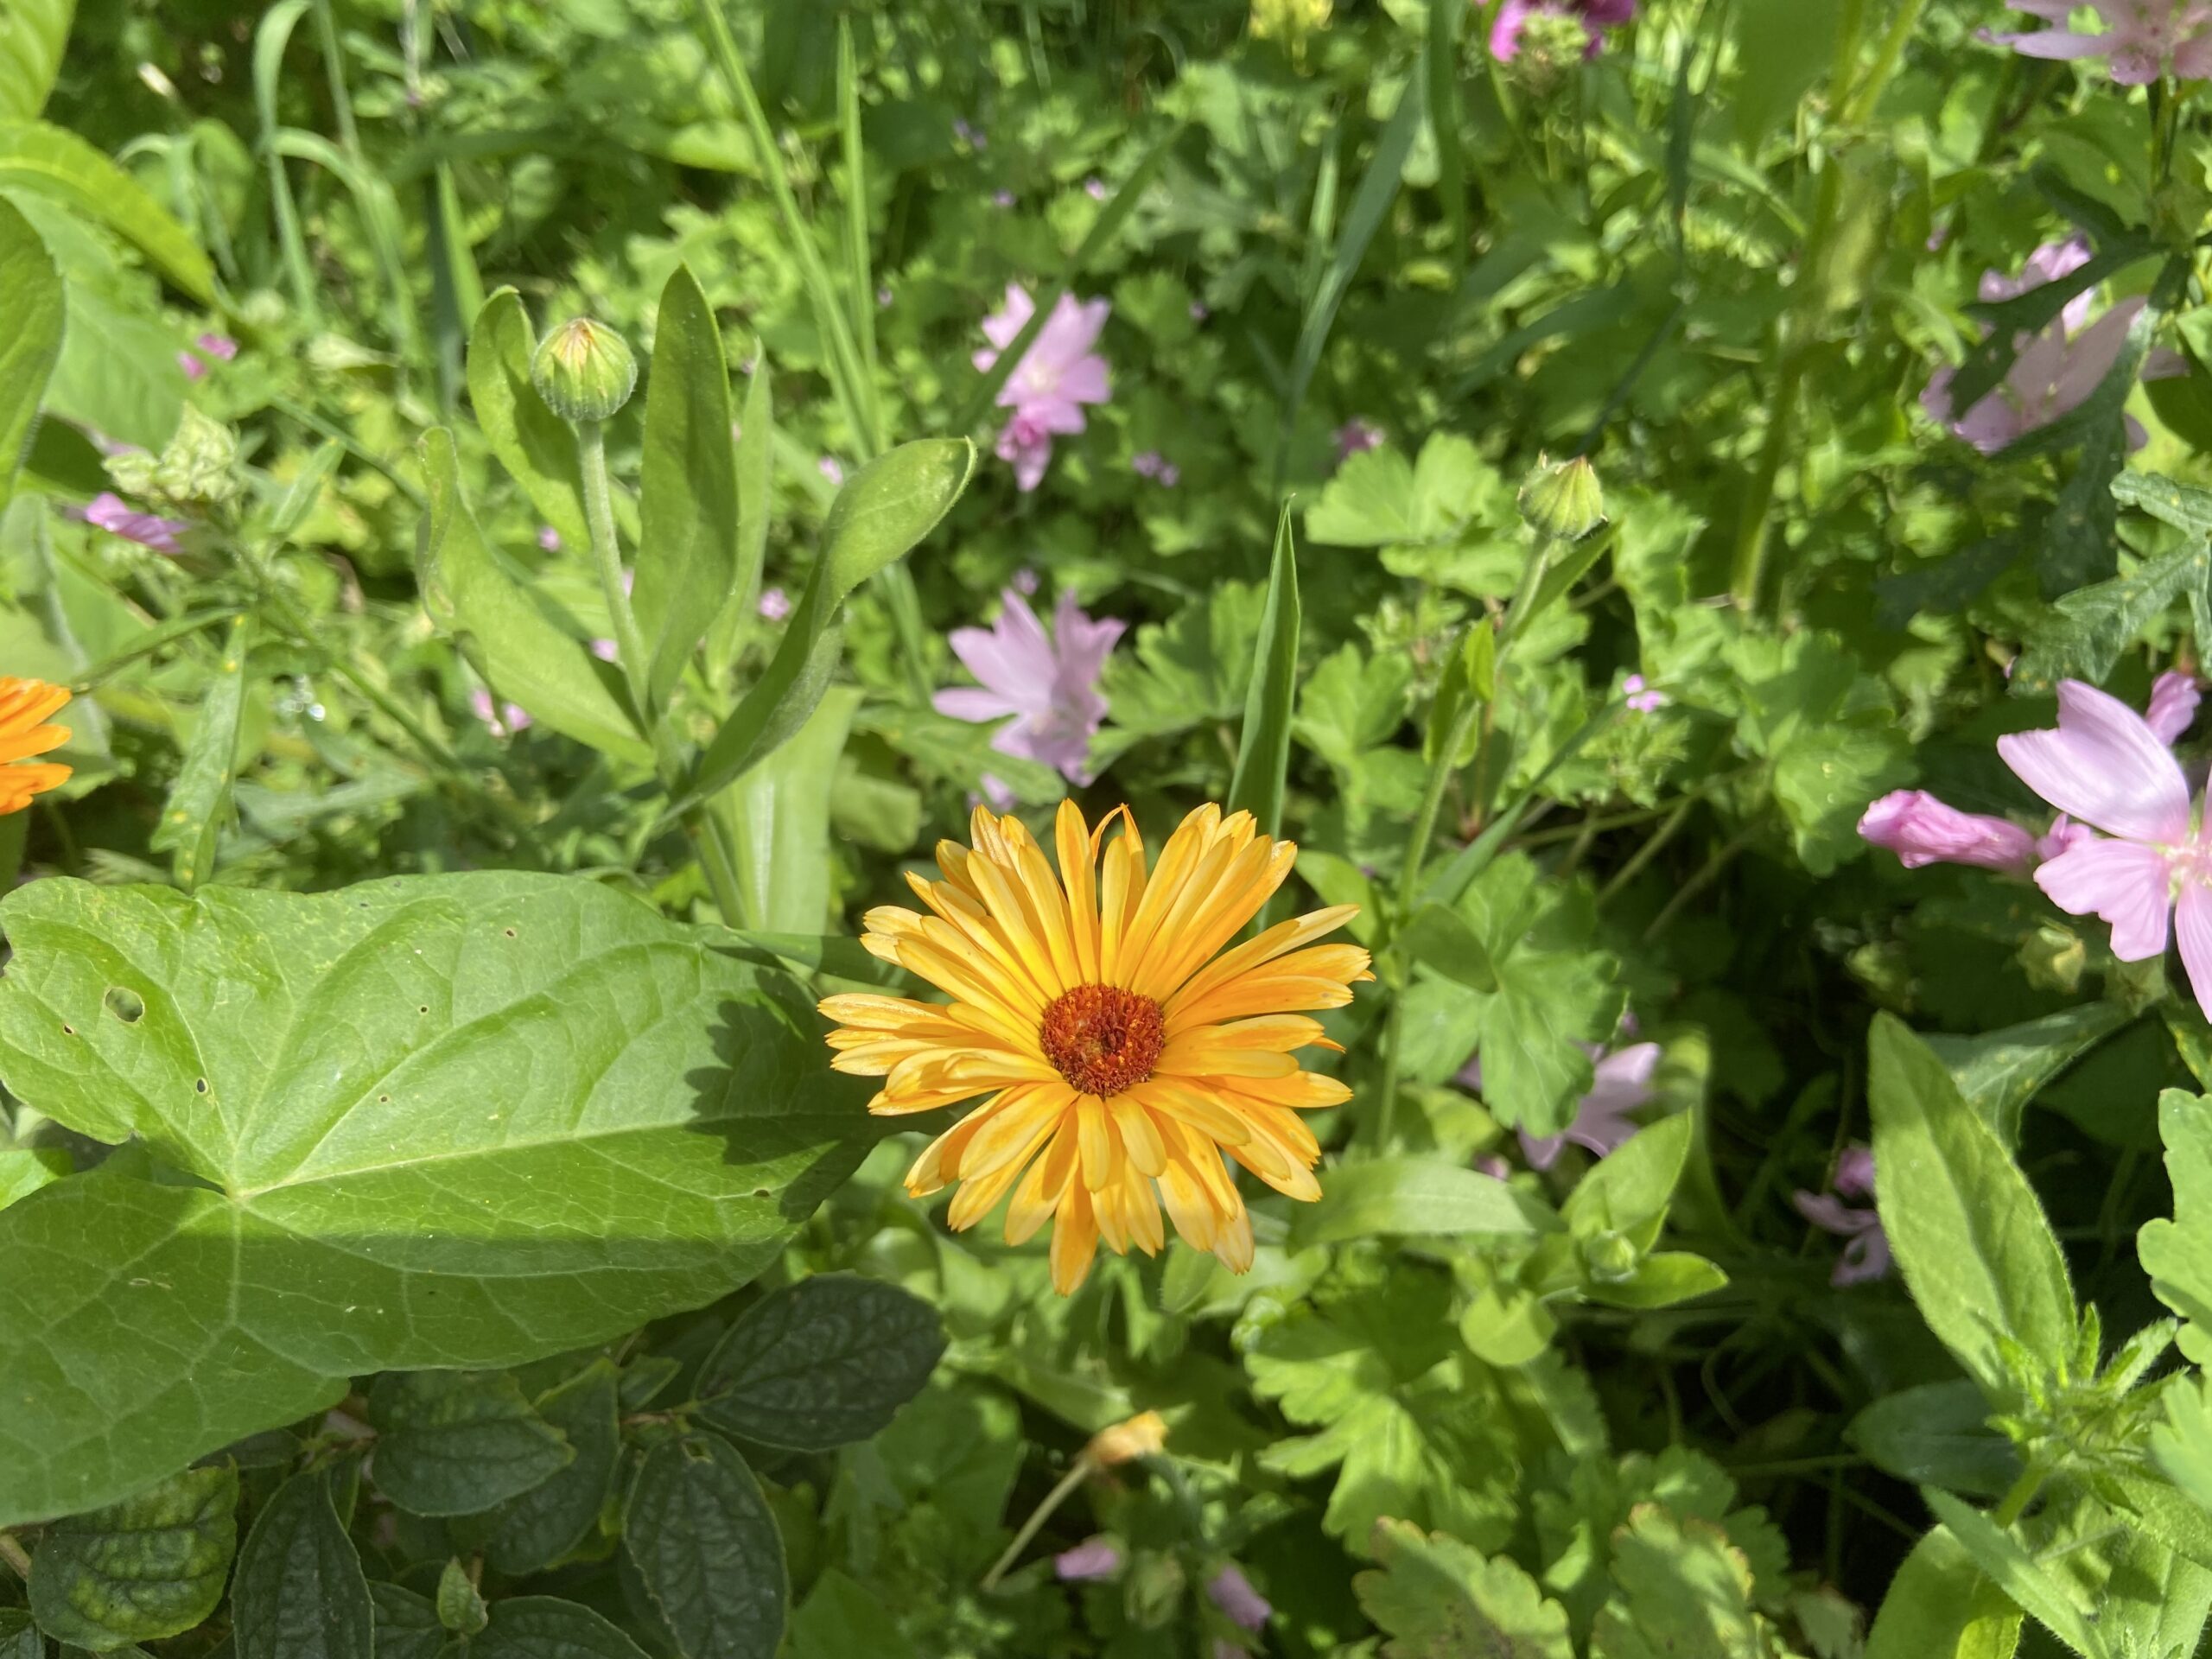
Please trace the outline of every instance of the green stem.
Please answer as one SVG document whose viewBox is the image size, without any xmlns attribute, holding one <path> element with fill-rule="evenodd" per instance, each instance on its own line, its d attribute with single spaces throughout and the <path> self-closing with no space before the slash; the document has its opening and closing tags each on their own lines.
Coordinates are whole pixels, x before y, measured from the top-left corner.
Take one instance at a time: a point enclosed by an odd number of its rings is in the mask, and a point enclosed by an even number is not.
<svg viewBox="0 0 2212 1659">
<path fill-rule="evenodd" d="M 1671 811 L 1662 824 L 1609 880 L 1595 897 L 1595 906 L 1601 909 L 1640 874 L 1683 827 L 1688 815 L 1701 797 L 1692 795 L 1682 799 Z"/>
<path fill-rule="evenodd" d="M 2019 1520 L 2041 1489 L 2047 1478 L 2046 1472 L 2037 1465 L 2031 1464 L 2017 1479 L 1990 1518 L 2000 1529 L 2009 1529 Z"/>
<path fill-rule="evenodd" d="M 313 0 L 321 49 L 324 58 L 335 121 L 343 149 L 358 159 L 361 153 L 359 135 L 344 69 L 343 58 L 330 0 Z"/>
<path fill-rule="evenodd" d="M 1087 1452 L 1078 1456 L 1071 1468 L 1031 1515 L 981 1582 L 981 1590 L 987 1593 L 993 1591 L 1055 1511 L 1071 1495 L 1093 1470 L 1091 1460 Z"/>
<path fill-rule="evenodd" d="M 663 786 L 673 792 L 684 770 L 673 734 L 653 709 L 650 685 L 650 662 L 625 583 L 601 423 L 594 421 L 576 422 L 586 514 L 594 557 L 613 630 L 617 651 L 640 728 L 652 744 Z M 742 926 L 745 914 L 730 849 L 718 826 L 702 805 L 683 812 L 680 820 L 726 925 Z"/>
<path fill-rule="evenodd" d="M 0 1562 L 3 1562 L 27 1585 L 32 1570 L 30 1558 L 15 1537 L 10 1533 L 0 1531 Z"/>
</svg>

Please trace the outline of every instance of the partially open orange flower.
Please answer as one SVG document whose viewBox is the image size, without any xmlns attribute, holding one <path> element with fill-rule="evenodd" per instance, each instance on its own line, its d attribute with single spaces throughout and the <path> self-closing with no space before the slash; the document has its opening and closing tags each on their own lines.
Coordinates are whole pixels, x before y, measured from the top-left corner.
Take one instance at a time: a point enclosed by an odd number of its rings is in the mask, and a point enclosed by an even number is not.
<svg viewBox="0 0 2212 1659">
<path fill-rule="evenodd" d="M 71 736 L 70 728 L 42 723 L 70 700 L 68 690 L 36 679 L 0 677 L 0 763 L 17 763 L 60 747 Z M 71 775 L 72 768 L 60 763 L 40 762 L 27 764 L 0 764 L 0 816 L 27 808 L 35 796 L 57 787 Z"/>
<path fill-rule="evenodd" d="M 1369 953 L 1355 945 L 1311 944 L 1357 913 L 1338 906 L 1281 924 L 1217 956 L 1288 876 L 1296 847 L 1258 835 L 1251 815 L 1205 805 L 1188 815 L 1148 870 L 1143 842 L 1126 807 L 1091 830 L 1073 803 L 1061 804 L 1055 829 L 1059 878 L 1020 820 L 976 810 L 971 849 L 939 842 L 943 882 L 908 877 L 931 915 L 886 906 L 867 913 L 866 947 L 950 994 L 947 1006 L 872 994 L 824 999 L 837 1070 L 886 1079 L 870 1109 L 889 1115 L 924 1112 L 988 1093 L 992 1096 L 929 1146 L 906 1178 L 916 1197 L 960 1182 L 948 1217 L 955 1229 L 973 1226 L 1012 1191 L 1005 1236 L 1020 1244 L 1056 1217 L 1050 1256 L 1055 1287 L 1069 1293 L 1084 1280 L 1101 1237 L 1116 1252 L 1163 1246 L 1162 1202 L 1181 1237 L 1241 1273 L 1253 1260 L 1250 1221 L 1222 1153 L 1291 1198 L 1314 1199 L 1319 1147 L 1296 1112 L 1348 1099 L 1342 1083 L 1300 1070 L 1294 1050 L 1338 1047 L 1303 1011 L 1344 1006 L 1369 972 Z"/>
</svg>

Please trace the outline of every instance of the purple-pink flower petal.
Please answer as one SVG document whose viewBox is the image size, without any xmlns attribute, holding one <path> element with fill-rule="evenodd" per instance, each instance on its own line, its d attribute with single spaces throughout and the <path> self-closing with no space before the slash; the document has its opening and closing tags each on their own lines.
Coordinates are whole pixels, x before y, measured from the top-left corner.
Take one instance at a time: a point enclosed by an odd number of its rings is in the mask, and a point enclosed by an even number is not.
<svg viewBox="0 0 2212 1659">
<path fill-rule="evenodd" d="M 1938 861 L 1960 863 L 2024 874 L 2036 860 L 2036 839 L 2026 829 L 1999 817 L 1960 811 L 1923 791 L 1896 791 L 1870 804 L 1859 823 L 1859 833 L 1867 842 L 1896 853 L 1906 868 L 1917 868 Z"/>
<path fill-rule="evenodd" d="M 2094 839 L 2081 842 L 2038 867 L 2034 875 L 2037 885 L 2059 909 L 2075 915 L 2094 914 L 2112 925 L 2111 949 L 2122 962 L 2144 961 L 2164 953 L 2167 942 L 2172 861 L 2161 850 L 2129 841 Z"/>
<path fill-rule="evenodd" d="M 2109 694 L 2080 681 L 2067 680 L 2058 687 L 2059 723 L 2057 729 L 2006 734 L 1996 741 L 1999 754 L 2023 781 L 2059 810 L 2112 835 L 2146 842 L 2178 843 L 2190 833 L 2190 796 L 2180 764 L 2141 715 Z"/>
</svg>

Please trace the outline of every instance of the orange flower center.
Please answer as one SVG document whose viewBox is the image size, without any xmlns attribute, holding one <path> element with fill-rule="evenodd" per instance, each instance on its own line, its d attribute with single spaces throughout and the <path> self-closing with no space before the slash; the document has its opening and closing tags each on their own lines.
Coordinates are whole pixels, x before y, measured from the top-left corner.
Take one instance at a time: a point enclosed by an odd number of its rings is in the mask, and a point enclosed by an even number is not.
<svg viewBox="0 0 2212 1659">
<path fill-rule="evenodd" d="M 1164 1020 L 1160 1006 L 1150 999 L 1122 988 L 1094 984 L 1079 987 L 1059 996 L 1045 1012 L 1039 1037 L 1045 1055 L 1070 1085 L 1084 1093 L 1104 1098 L 1116 1095 L 1149 1077 L 1166 1043 Z"/>
</svg>

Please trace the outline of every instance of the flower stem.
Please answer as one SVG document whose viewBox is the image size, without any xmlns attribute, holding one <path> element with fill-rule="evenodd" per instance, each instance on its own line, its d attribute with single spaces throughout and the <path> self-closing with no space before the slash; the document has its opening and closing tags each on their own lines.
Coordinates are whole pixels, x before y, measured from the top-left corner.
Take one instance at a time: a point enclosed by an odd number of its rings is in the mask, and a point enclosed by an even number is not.
<svg viewBox="0 0 2212 1659">
<path fill-rule="evenodd" d="M 577 422 L 584 501 L 592 550 L 614 633 L 618 654 L 639 727 L 652 742 L 663 785 L 672 791 L 683 771 L 673 734 L 656 715 L 651 696 L 650 661 L 625 584 L 601 422 Z M 683 812 L 681 821 L 724 924 L 733 929 L 745 925 L 746 915 L 731 853 L 718 823 L 700 805 Z"/>
<path fill-rule="evenodd" d="M 2019 1520 L 2041 1489 L 2046 1479 L 2045 1471 L 2031 1463 L 2018 1478 L 1990 1517 L 1999 1529 L 2009 1529 Z"/>
<path fill-rule="evenodd" d="M 980 1589 L 988 1594 L 1012 1567 L 1048 1520 L 1092 1471 L 1093 1463 L 1087 1452 L 1078 1455 L 1071 1467 L 1029 1516 L 1008 1546 L 982 1580 Z"/>
<path fill-rule="evenodd" d="M 0 1530 L 0 1562 L 3 1562 L 27 1585 L 32 1570 L 30 1558 L 16 1538 L 10 1533 Z"/>
</svg>

